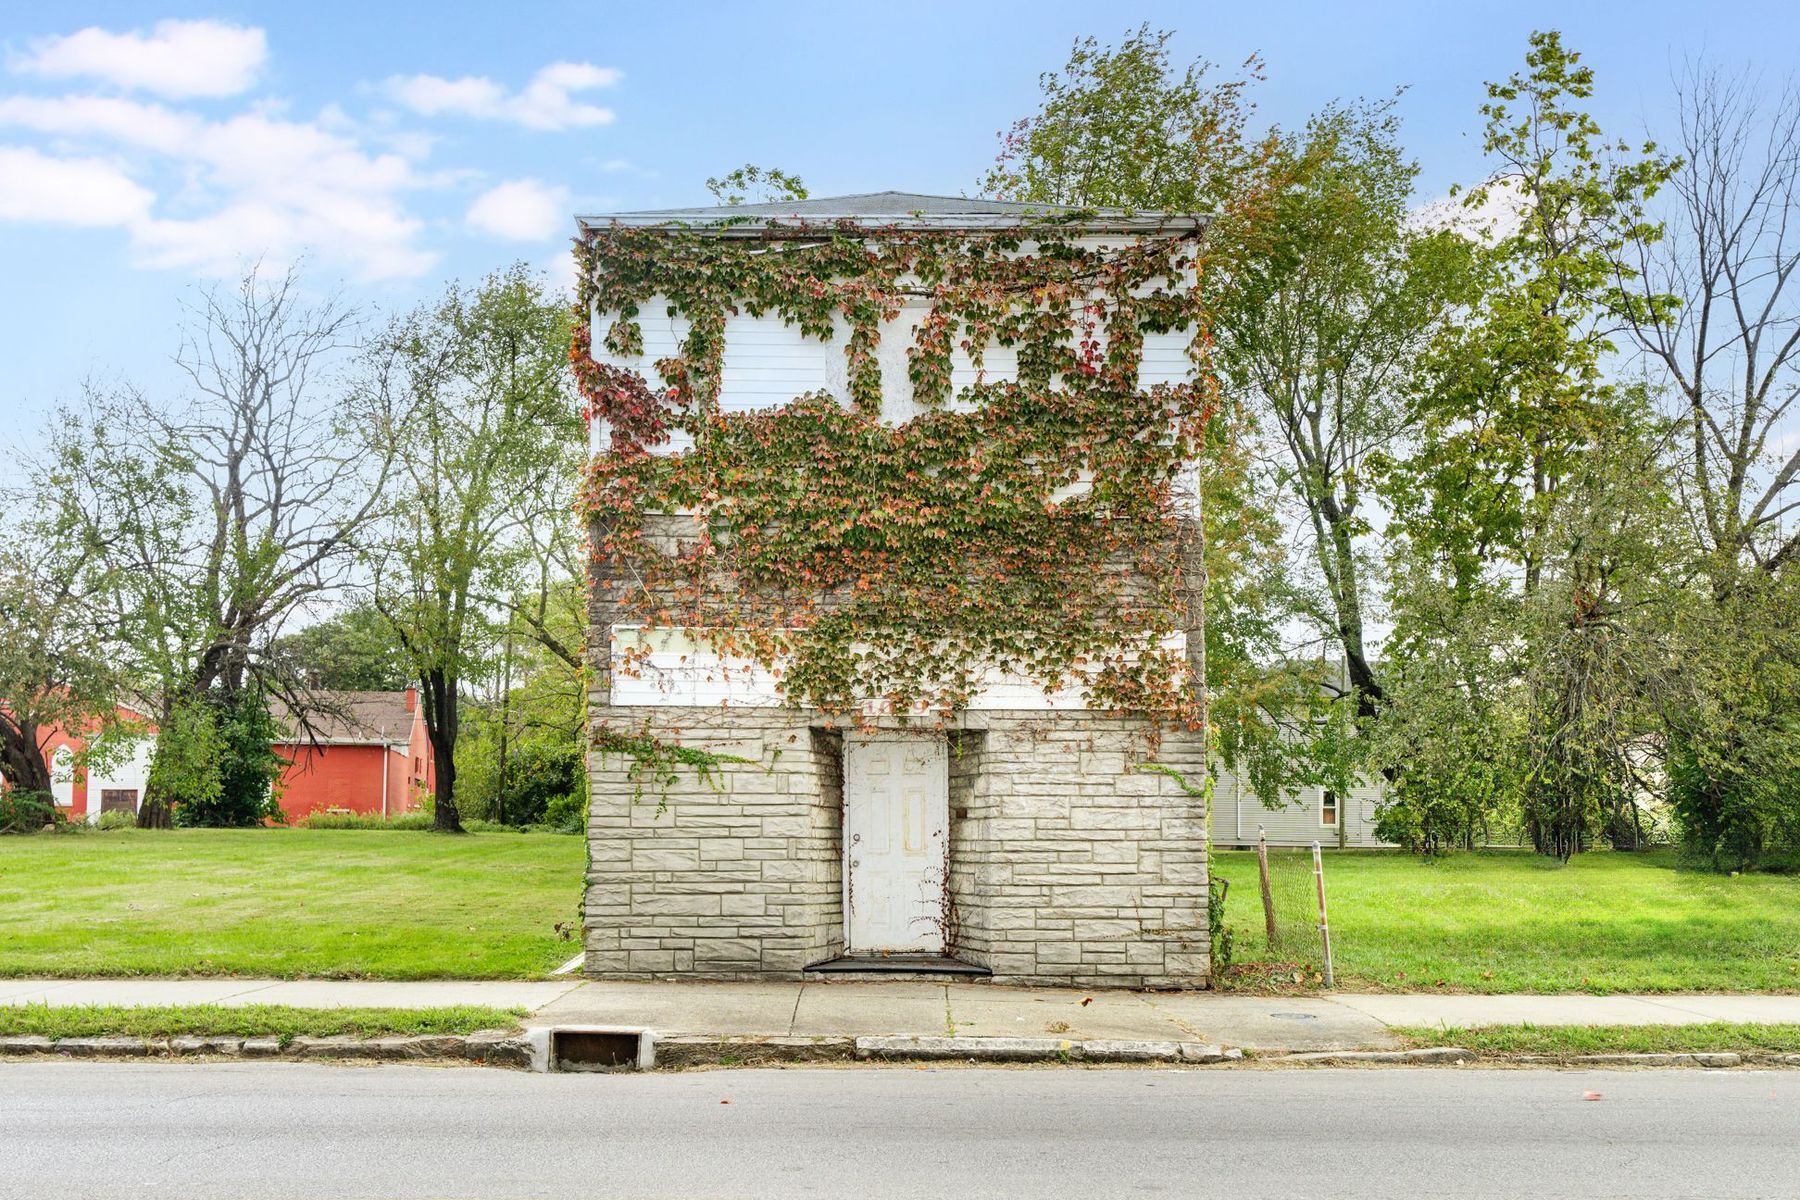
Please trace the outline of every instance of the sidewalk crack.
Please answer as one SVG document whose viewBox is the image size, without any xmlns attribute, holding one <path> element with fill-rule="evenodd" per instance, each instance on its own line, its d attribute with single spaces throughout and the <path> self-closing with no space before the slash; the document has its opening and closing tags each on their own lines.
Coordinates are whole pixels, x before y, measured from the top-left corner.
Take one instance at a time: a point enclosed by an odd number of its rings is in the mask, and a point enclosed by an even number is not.
<svg viewBox="0 0 1800 1200">
<path fill-rule="evenodd" d="M 805 989 L 809 986 L 807 982 L 802 981 L 797 988 L 793 1010 L 790 1014 L 790 1021 L 787 1036 L 794 1036 L 794 1032 L 797 1027 L 798 1013 Z"/>
<path fill-rule="evenodd" d="M 1161 1018 L 1168 1021 L 1192 1037 L 1201 1040 L 1206 1040 L 1204 1032 L 1193 1026 L 1171 1011 L 1162 1009 L 1147 994 L 1133 993 L 1134 998 L 1144 1003 Z"/>
<path fill-rule="evenodd" d="M 1671 1003 L 1668 998 L 1661 997 L 1655 998 L 1645 995 L 1625 997 L 1629 999 L 1639 1001 L 1652 1006 L 1686 1014 L 1701 1017 L 1707 1021 L 1717 1021 L 1718 1018 L 1697 1009 L 1687 1008 L 1675 1003 Z"/>
<path fill-rule="evenodd" d="M 219 997 L 219 1001 L 236 1000 L 259 993 L 292 981 L 286 980 L 269 980 L 260 982 L 253 986 L 226 994 Z"/>
</svg>

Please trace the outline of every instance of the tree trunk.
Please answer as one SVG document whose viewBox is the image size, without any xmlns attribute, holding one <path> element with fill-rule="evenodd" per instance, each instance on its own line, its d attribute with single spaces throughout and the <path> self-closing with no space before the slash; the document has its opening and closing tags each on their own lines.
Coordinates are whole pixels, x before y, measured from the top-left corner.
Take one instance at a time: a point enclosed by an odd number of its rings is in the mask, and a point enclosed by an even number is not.
<svg viewBox="0 0 1800 1200">
<path fill-rule="evenodd" d="M 464 833 L 455 798 L 455 746 L 457 738 L 457 681 L 440 667 L 423 672 L 421 679 L 421 697 L 434 764 L 435 775 L 434 832 Z"/>
<path fill-rule="evenodd" d="M 136 827 L 140 829 L 156 829 L 167 830 L 173 827 L 172 808 L 157 789 L 147 788 L 138 810 Z"/>
<path fill-rule="evenodd" d="M 1348 681 L 1354 693 L 1358 724 L 1365 727 L 1375 719 L 1386 696 L 1367 654 L 1360 573 L 1355 558 L 1351 524 L 1355 512 L 1352 506 L 1340 504 L 1335 496 L 1327 495 L 1320 500 L 1320 515 L 1317 554 L 1329 586 L 1335 611 L 1337 636 Z"/>
<path fill-rule="evenodd" d="M 499 823 L 505 824 L 505 798 L 507 786 L 512 658 L 512 639 L 510 631 L 507 636 L 503 661 L 504 674 L 502 688 L 498 745 L 498 769 L 495 796 L 495 818 Z"/>
<path fill-rule="evenodd" d="M 0 775 L 12 789 L 24 793 L 41 793 L 47 796 L 52 793 L 52 780 L 49 765 L 39 744 L 37 725 L 28 721 L 17 725 L 0 715 Z"/>
</svg>

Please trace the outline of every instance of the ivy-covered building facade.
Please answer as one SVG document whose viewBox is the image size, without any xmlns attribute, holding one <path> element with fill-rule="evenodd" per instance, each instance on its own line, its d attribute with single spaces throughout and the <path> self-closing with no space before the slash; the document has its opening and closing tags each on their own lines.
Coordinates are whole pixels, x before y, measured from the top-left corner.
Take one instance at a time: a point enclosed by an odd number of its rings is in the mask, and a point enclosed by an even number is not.
<svg viewBox="0 0 1800 1200">
<path fill-rule="evenodd" d="M 1198 987 L 1209 981 L 1203 581 L 1197 463 L 1214 403 L 1196 281 L 1205 264 L 1201 220 L 888 192 L 863 196 L 581 218 L 577 250 L 584 317 L 571 354 L 589 414 L 591 809 L 584 970 L 598 978 L 751 979 L 908 972 L 1081 987 Z"/>
</svg>

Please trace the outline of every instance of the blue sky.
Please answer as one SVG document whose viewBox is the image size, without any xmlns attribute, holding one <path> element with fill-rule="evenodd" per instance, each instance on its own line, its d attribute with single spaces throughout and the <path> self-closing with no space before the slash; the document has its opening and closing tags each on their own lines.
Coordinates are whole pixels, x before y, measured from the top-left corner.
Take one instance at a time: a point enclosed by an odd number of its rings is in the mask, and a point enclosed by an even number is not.
<svg viewBox="0 0 1800 1200">
<path fill-rule="evenodd" d="M 1258 96 L 1264 119 L 1290 125 L 1333 98 L 1384 95 L 1405 84 L 1406 143 L 1422 164 L 1421 200 L 1478 175 L 1481 83 L 1517 69 L 1531 29 L 1557 27 L 1600 73 L 1595 110 L 1610 131 L 1631 134 L 1665 119 L 1671 67 L 1697 53 L 1783 75 L 1800 68 L 1800 9 L 1790 3 L 1177 3 L 1007 2 L 626 4 L 377 0 L 188 6 L 7 0 L 0 26 L 0 440 L 31 442 L 49 410 L 89 376 L 167 388 L 180 298 L 251 257 L 307 256 L 311 280 L 379 313 L 516 259 L 561 271 L 572 212 L 704 203 L 703 179 L 750 160 L 800 173 L 816 195 L 895 188 L 956 194 L 971 190 L 994 156 L 996 130 L 1034 109 L 1037 73 L 1060 65 L 1076 35 L 1116 36 L 1141 21 L 1176 30 L 1178 53 L 1233 64 L 1260 50 L 1270 73 Z"/>
</svg>

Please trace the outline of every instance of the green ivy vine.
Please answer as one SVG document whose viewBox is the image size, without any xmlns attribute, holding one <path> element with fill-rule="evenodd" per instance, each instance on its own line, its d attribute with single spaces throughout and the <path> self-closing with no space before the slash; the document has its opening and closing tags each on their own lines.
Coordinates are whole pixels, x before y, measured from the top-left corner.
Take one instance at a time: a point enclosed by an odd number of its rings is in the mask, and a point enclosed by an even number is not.
<svg viewBox="0 0 1800 1200">
<path fill-rule="evenodd" d="M 1184 592 L 1174 499 L 1177 476 L 1196 458 L 1217 399 L 1206 316 L 1197 303 L 1197 245 L 1190 230 L 1088 238 L 1079 218 L 986 232 L 832 225 L 589 228 L 577 248 L 582 293 L 571 358 L 589 419 L 604 422 L 605 443 L 593 457 L 582 499 L 616 620 L 685 632 L 720 655 L 751 660 L 776 673 L 785 701 L 835 714 L 863 714 L 872 700 L 894 712 L 950 714 L 967 705 L 984 674 L 997 669 L 1049 688 L 1078 687 L 1092 709 L 1147 718 L 1159 727 L 1198 727 L 1198 690 L 1170 636 L 1182 628 Z M 738 314 L 775 315 L 814 339 L 844 338 L 850 404 L 813 393 L 768 411 L 726 412 L 719 405 L 727 321 Z M 593 360 L 593 314 L 616 314 L 598 335 L 612 356 L 643 354 L 642 315 L 654 302 L 689 321 L 677 354 L 655 362 L 656 380 Z M 901 424 L 884 423 L 879 342 L 905 308 L 920 311 L 905 360 L 918 416 Z M 1140 389 L 1137 373 L 1146 334 L 1191 330 L 1192 380 Z M 952 387 L 952 356 L 960 348 L 979 369 L 996 346 L 1015 352 L 1017 377 Z M 667 761 L 654 739 L 613 748 Z M 671 453 L 677 433 L 692 445 Z"/>
</svg>

